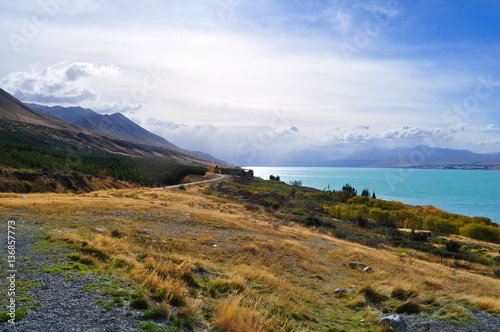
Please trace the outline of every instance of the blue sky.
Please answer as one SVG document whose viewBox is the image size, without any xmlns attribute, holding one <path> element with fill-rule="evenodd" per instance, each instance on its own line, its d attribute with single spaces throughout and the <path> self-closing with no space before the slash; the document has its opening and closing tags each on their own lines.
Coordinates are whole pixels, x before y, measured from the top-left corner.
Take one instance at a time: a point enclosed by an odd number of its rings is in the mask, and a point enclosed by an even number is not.
<svg viewBox="0 0 500 332">
<path fill-rule="evenodd" d="M 148 1 L 114 0 L 25 0 L 0 4 L 0 86 L 24 101 L 53 105 L 80 105 L 104 113 L 119 111 L 148 129 L 185 148 L 205 151 L 229 162 L 245 165 L 288 164 L 294 161 L 318 161 L 337 158 L 355 151 L 378 147 L 411 147 L 421 144 L 487 153 L 500 150 L 500 2 L 489 0 L 334 0 L 316 1 L 224 0 Z"/>
</svg>

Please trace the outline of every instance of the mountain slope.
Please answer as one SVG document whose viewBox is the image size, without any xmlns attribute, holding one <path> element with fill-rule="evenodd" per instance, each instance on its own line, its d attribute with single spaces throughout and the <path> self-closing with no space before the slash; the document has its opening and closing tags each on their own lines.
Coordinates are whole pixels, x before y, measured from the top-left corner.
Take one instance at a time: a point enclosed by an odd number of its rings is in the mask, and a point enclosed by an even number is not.
<svg viewBox="0 0 500 332">
<path fill-rule="evenodd" d="M 109 115 L 102 115 L 90 109 L 86 109 L 79 107 L 46 106 L 35 104 L 28 104 L 29 106 L 38 111 L 55 116 L 74 123 L 94 133 L 105 135 L 109 135 L 120 138 L 124 140 L 149 144 L 157 144 L 175 147 L 175 145 L 162 137 L 152 133 L 132 121 L 120 113 L 116 113 Z M 225 164 L 225 162 L 207 153 L 199 151 L 187 151 L 195 157 L 201 159 L 211 162 Z"/>
<path fill-rule="evenodd" d="M 428 168 L 487 169 L 496 169 L 500 168 L 500 154 L 480 154 L 470 151 L 428 147 L 428 146 L 419 145 L 414 148 L 403 148 L 389 149 L 375 148 L 365 151 L 358 151 L 342 159 L 328 161 L 317 164 L 317 166 L 334 167 L 374 167 L 391 168 L 395 167 Z"/>
<path fill-rule="evenodd" d="M 145 143 L 150 144 L 159 144 L 171 146 L 175 146 L 165 139 L 146 130 L 129 119 L 120 113 L 115 113 L 110 115 L 104 115 L 98 114 L 80 119 L 75 123 L 95 133 L 114 136 L 125 140 Z"/>
<path fill-rule="evenodd" d="M 116 113 L 109 115 L 100 114 L 92 110 L 79 107 L 71 107 L 53 106 L 53 107 L 35 104 L 28 104 L 34 109 L 40 112 L 46 113 L 76 124 L 94 133 L 104 135 L 108 135 L 120 138 L 124 140 L 149 144 L 160 144 L 174 147 L 175 145 L 163 138 L 148 131 L 135 123 L 120 113 Z"/>
<path fill-rule="evenodd" d="M 39 125 L 57 129 L 84 132 L 87 130 L 79 126 L 50 115 L 39 112 L 31 108 L 12 96 L 2 89 L 0 89 L 0 119 L 4 119 L 17 121 Z"/>
<path fill-rule="evenodd" d="M 108 135 L 101 135 L 93 133 L 81 126 L 44 113 L 39 112 L 29 107 L 0 88 L 0 143 L 29 145 L 30 147 L 51 150 L 64 151 L 69 154 L 74 153 L 92 154 L 97 155 L 109 154 L 133 157 L 161 159 L 163 163 L 167 162 L 174 164 L 204 166 L 213 166 L 217 163 L 198 158 L 189 152 L 177 147 L 165 140 L 169 144 L 147 144 L 134 141 L 129 141 Z M 122 115 L 109 116 L 114 120 L 119 119 L 123 125 L 129 125 L 130 129 L 140 127 Z"/>
</svg>

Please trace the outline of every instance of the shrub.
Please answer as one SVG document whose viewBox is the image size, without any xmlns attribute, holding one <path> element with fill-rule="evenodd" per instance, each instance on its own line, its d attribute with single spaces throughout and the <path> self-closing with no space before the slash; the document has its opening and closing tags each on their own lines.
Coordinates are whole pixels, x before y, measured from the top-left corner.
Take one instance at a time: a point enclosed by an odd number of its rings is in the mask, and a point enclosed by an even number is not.
<svg viewBox="0 0 500 332">
<path fill-rule="evenodd" d="M 143 312 L 143 318 L 146 319 L 167 319 L 169 318 L 169 314 L 168 310 L 165 307 L 161 306 L 159 307 L 155 307 L 147 310 Z"/>
<path fill-rule="evenodd" d="M 402 301 L 406 301 L 408 298 L 416 296 L 417 294 L 415 291 L 409 290 L 408 291 L 400 288 L 395 288 L 391 293 L 391 297 Z"/>
<path fill-rule="evenodd" d="M 415 232 L 413 229 L 410 235 L 410 240 L 420 242 L 427 242 L 429 238 L 430 236 L 431 238 L 432 234 L 431 232 Z"/>
<path fill-rule="evenodd" d="M 149 303 L 146 298 L 142 295 L 141 295 L 136 298 L 130 301 L 130 307 L 136 309 L 141 310 L 145 310 L 149 308 Z"/>
<path fill-rule="evenodd" d="M 165 327 L 161 325 L 148 321 L 150 322 L 144 322 L 140 323 L 138 327 L 138 331 L 143 332 L 164 332 L 183 331 L 179 329 L 175 330 L 174 330 L 169 327 Z"/>
<path fill-rule="evenodd" d="M 371 286 L 363 287 L 360 291 L 361 295 L 362 293 L 368 302 L 377 303 L 382 302 L 388 299 L 385 295 L 382 294 L 375 291 Z"/>
<path fill-rule="evenodd" d="M 363 195 L 361 196 L 357 196 L 350 199 L 349 199 L 347 203 L 350 204 L 361 204 L 368 205 L 370 201 L 369 197 L 363 196 Z"/>
<path fill-rule="evenodd" d="M 459 252 L 460 249 L 462 245 L 456 241 L 450 240 L 445 245 L 445 247 L 446 251 L 453 252 Z"/>
<path fill-rule="evenodd" d="M 397 312 L 395 313 L 417 314 L 421 312 L 421 308 L 419 304 L 415 302 L 411 301 L 404 303 L 397 307 L 395 311 Z"/>
<path fill-rule="evenodd" d="M 494 269 L 493 272 L 495 276 L 495 277 L 500 278 L 500 269 Z"/>
<path fill-rule="evenodd" d="M 361 216 L 359 216 L 352 218 L 351 221 L 356 223 L 359 227 L 364 228 L 368 226 L 369 221 L 365 218 Z"/>
<path fill-rule="evenodd" d="M 370 210 L 369 217 L 373 220 L 378 224 L 385 227 L 395 227 L 395 225 L 391 218 L 390 212 L 377 207 Z"/>
<path fill-rule="evenodd" d="M 370 237 L 372 238 L 364 239 L 362 242 L 362 244 L 369 247 L 378 249 L 381 247 L 382 241 L 380 238 L 376 237 Z"/>
<path fill-rule="evenodd" d="M 472 238 L 479 240 L 493 242 L 500 240 L 500 228 L 492 225 L 488 225 L 476 223 L 472 223 L 461 227 L 459 231 L 460 235 Z"/>
</svg>

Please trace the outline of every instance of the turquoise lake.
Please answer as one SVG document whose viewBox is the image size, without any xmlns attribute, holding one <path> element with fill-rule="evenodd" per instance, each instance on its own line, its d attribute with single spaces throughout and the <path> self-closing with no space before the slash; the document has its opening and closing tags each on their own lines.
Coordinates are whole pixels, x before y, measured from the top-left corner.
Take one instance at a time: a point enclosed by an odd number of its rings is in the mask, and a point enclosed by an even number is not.
<svg viewBox="0 0 500 332">
<path fill-rule="evenodd" d="M 255 167 L 249 166 L 245 168 L 254 170 L 254 176 L 269 180 L 269 175 L 278 175 L 283 182 L 302 181 L 302 185 L 322 190 L 325 189 L 340 190 L 344 184 L 348 183 L 357 189 L 359 194 L 365 187 L 371 192 L 375 191 L 377 198 L 398 201 L 413 205 L 432 205 L 448 212 L 470 216 L 477 216 L 488 217 L 493 221 L 500 224 L 500 171 L 458 170 L 401 169 L 349 168 L 306 167 Z"/>
</svg>

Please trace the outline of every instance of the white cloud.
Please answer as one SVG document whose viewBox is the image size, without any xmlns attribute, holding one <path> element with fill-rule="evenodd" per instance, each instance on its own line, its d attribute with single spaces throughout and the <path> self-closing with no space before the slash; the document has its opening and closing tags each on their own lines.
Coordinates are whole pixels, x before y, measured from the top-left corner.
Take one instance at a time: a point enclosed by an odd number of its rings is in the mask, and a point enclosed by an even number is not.
<svg viewBox="0 0 500 332">
<path fill-rule="evenodd" d="M 58 103 L 79 103 L 87 101 L 95 101 L 99 99 L 99 92 L 95 90 L 91 87 L 94 80 L 102 78 L 116 78 L 118 74 L 118 68 L 112 65 L 108 66 L 100 66 L 91 63 L 63 62 L 45 68 L 31 67 L 29 71 L 11 73 L 5 77 L 0 81 L 1 85 L 8 91 L 12 93 L 18 98 L 25 102 Z"/>
</svg>

